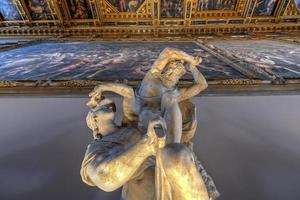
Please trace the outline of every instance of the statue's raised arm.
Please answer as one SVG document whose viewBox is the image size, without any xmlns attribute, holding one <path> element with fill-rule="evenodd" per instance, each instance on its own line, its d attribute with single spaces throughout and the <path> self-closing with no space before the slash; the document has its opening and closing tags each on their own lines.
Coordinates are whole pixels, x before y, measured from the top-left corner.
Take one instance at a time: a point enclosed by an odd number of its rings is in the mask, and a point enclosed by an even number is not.
<svg viewBox="0 0 300 200">
<path fill-rule="evenodd" d="M 158 58 L 154 63 L 149 71 L 144 78 L 144 80 L 146 80 L 152 76 L 154 75 L 158 75 L 162 73 L 167 65 L 172 62 L 177 61 L 190 63 L 195 64 L 199 61 L 195 60 L 193 56 L 191 56 L 184 52 L 174 48 L 165 48 L 160 54 Z"/>
<path fill-rule="evenodd" d="M 161 96 L 167 91 L 176 89 L 179 80 L 187 71 L 191 72 L 196 83 L 197 84 L 186 90 L 182 90 L 182 94 L 187 94 L 187 97 L 190 98 L 196 95 L 207 87 L 206 81 L 204 77 L 198 70 L 196 66 L 201 63 L 202 59 L 198 57 L 194 57 L 182 51 L 176 49 L 170 48 L 165 48 L 161 53 L 158 58 L 154 63 L 151 68 L 142 81 L 138 92 L 140 96 L 147 97 Z M 180 97 L 180 101 L 185 99 Z M 189 67 L 184 67 L 187 65 Z"/>
<path fill-rule="evenodd" d="M 188 71 L 190 71 L 191 72 L 195 83 L 192 86 L 184 88 L 180 88 L 179 90 L 178 101 L 180 102 L 191 98 L 197 95 L 202 91 L 206 89 L 208 86 L 207 82 L 205 78 L 202 74 L 197 68 L 195 64 L 190 64 L 188 67 Z M 203 61 L 201 60 L 203 59 L 199 58 L 199 64 Z"/>
</svg>

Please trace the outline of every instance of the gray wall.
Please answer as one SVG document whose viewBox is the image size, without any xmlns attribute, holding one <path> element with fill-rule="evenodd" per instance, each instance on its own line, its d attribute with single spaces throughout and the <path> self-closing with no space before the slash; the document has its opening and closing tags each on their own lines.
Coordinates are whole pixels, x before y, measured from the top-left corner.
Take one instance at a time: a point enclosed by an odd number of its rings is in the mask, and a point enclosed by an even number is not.
<svg viewBox="0 0 300 200">
<path fill-rule="evenodd" d="M 269 200 L 283 199 L 296 200 L 300 199 L 300 96 L 253 96 L 249 97 L 202 97 L 194 99 L 198 109 L 199 125 L 194 147 L 201 160 L 209 173 L 213 176 L 222 196 L 220 200 L 249 200 L 258 199 Z M 85 116 L 87 112 L 85 105 L 86 98 L 15 98 L 1 97 L 0 105 L 0 200 L 36 200 L 40 199 L 47 200 L 95 200 L 118 199 L 120 191 L 112 193 L 105 193 L 95 188 L 89 187 L 81 182 L 79 174 L 80 165 L 85 149 L 91 138 L 89 131 L 85 123 Z"/>
</svg>

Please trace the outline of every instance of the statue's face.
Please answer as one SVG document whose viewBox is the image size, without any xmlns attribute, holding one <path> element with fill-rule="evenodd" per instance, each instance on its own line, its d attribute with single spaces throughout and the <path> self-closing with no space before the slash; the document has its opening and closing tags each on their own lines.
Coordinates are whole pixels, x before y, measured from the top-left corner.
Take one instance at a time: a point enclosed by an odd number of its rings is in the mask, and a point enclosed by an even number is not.
<svg viewBox="0 0 300 200">
<path fill-rule="evenodd" d="M 100 109 L 95 112 L 94 119 L 99 129 L 102 127 L 107 125 L 107 123 L 112 123 L 114 121 L 115 117 L 115 112 L 113 110 L 112 106 L 108 105 L 105 105 L 100 108 L 102 109 Z"/>
<path fill-rule="evenodd" d="M 166 68 L 165 72 L 161 74 L 161 80 L 164 85 L 169 88 L 174 87 L 178 82 L 182 75 L 184 75 L 186 71 L 182 64 L 178 62 L 173 62 L 175 63 L 170 63 Z"/>
<path fill-rule="evenodd" d="M 115 105 L 111 100 L 107 99 L 104 99 L 99 102 L 98 102 L 96 107 L 92 108 L 89 112 L 86 118 L 86 121 L 89 128 L 93 130 L 94 135 L 99 133 L 103 135 L 109 133 L 111 130 L 107 127 L 111 127 L 114 126 L 115 115 L 116 109 Z"/>
</svg>

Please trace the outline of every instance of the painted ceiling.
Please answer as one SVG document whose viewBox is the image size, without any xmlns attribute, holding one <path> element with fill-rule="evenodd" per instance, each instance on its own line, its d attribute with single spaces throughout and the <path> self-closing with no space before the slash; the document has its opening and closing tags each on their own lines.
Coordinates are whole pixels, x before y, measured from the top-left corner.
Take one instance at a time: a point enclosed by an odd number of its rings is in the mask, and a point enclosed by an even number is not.
<svg viewBox="0 0 300 200">
<path fill-rule="evenodd" d="M 80 35 L 116 35 L 120 36 L 129 35 L 156 35 L 193 34 L 198 35 L 203 34 L 222 33 L 263 32 L 300 31 L 299 19 L 300 21 L 300 0 L 0 0 L 0 35 L 59 35 L 63 34 Z"/>
</svg>

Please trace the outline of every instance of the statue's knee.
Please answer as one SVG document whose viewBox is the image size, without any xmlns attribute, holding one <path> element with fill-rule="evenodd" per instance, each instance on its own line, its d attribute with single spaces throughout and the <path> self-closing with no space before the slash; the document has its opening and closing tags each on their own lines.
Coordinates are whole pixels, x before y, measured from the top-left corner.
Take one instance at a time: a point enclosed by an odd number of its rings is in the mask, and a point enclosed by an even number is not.
<svg viewBox="0 0 300 200">
<path fill-rule="evenodd" d="M 168 168 L 170 169 L 178 166 L 179 165 L 183 166 L 185 165 L 189 165 L 193 163 L 194 163 L 193 160 L 191 151 L 185 146 L 181 144 L 177 143 L 171 143 L 173 144 L 168 144 L 166 147 L 161 150 L 160 154 L 160 158 L 164 168 Z"/>
</svg>

